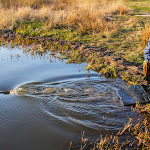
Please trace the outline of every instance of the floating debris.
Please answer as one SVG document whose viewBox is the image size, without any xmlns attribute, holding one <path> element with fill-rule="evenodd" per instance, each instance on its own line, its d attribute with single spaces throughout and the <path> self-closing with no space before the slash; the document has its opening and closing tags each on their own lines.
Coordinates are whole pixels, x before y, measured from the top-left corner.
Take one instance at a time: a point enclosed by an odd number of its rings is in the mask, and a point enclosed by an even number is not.
<svg viewBox="0 0 150 150">
<path fill-rule="evenodd" d="M 5 94 L 10 94 L 10 91 L 0 91 L 0 93 Z"/>
</svg>

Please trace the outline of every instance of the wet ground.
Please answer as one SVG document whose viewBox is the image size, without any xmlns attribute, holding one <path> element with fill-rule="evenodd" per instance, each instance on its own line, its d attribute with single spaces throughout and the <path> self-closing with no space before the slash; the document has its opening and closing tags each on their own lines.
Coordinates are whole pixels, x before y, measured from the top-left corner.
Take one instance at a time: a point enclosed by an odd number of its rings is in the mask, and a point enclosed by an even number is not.
<svg viewBox="0 0 150 150">
<path fill-rule="evenodd" d="M 84 70 L 86 63 L 80 64 L 66 64 L 64 60 L 60 60 L 50 56 L 49 51 L 41 56 L 37 55 L 31 55 L 21 48 L 15 48 L 11 49 L 6 47 L 0 47 L 0 91 L 13 90 L 12 94 L 7 95 L 3 94 L 0 94 L 0 148 L 4 150 L 14 149 L 31 150 L 51 150 L 49 149 L 57 150 L 68 149 L 71 141 L 75 142 L 80 142 L 81 138 L 81 131 L 85 131 L 85 136 L 93 140 L 99 137 L 99 131 L 103 134 L 117 132 L 118 130 L 123 128 L 124 123 L 128 121 L 128 117 L 137 118 L 136 114 L 132 112 L 130 107 L 123 106 L 119 96 L 116 92 L 124 86 L 124 82 L 119 79 L 106 79 L 105 77 L 101 77 L 96 73 L 90 70 L 90 79 L 89 74 L 85 69 Z"/>
<path fill-rule="evenodd" d="M 112 75 L 115 79 L 116 77 L 121 78 L 130 85 L 137 84 L 148 85 L 148 82 L 144 79 L 143 72 L 143 67 L 142 63 L 127 59 L 127 58 L 123 56 L 125 55 L 129 52 L 130 54 L 130 48 L 129 50 L 128 46 L 126 50 L 122 49 L 118 49 L 115 47 L 110 49 L 104 46 L 104 47 L 99 46 L 95 43 L 93 43 L 75 42 L 60 40 L 54 37 L 49 37 L 41 36 L 43 37 L 36 36 L 34 37 L 29 35 L 25 36 L 16 34 L 15 31 L 11 30 L 7 29 L 9 30 L 1 30 L 0 32 L 1 40 L 1 44 L 7 44 L 8 41 L 12 43 L 13 43 L 12 46 L 17 45 L 37 45 L 41 42 L 42 47 L 47 49 L 47 47 L 52 47 L 52 49 L 56 47 L 56 51 L 62 53 L 66 53 L 67 56 L 69 51 L 72 53 L 78 53 L 81 59 L 79 61 L 85 60 L 90 65 L 92 69 L 107 77 L 112 77 Z M 97 69 L 100 64 L 101 67 L 101 65 L 106 67 L 105 69 L 97 70 Z M 141 55 L 139 59 L 143 59 L 143 53 L 141 58 Z M 134 57 L 137 55 L 133 55 L 133 59 L 135 59 Z M 76 62 L 79 60 L 75 60 L 72 62 Z M 110 68 L 114 68 L 114 70 L 110 70 Z M 106 44 L 110 44 L 109 42 Z M 66 50 L 66 46 L 68 47 Z M 117 52 L 120 51 L 119 53 Z M 77 58 L 72 58 L 75 59 Z"/>
</svg>

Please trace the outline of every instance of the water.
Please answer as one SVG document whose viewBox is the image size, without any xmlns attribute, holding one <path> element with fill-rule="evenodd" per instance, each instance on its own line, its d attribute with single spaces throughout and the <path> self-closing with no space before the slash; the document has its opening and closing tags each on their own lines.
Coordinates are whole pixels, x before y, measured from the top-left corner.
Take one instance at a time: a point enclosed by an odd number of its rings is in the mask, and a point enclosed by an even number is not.
<svg viewBox="0 0 150 150">
<path fill-rule="evenodd" d="M 0 91 L 11 90 L 13 94 L 5 95 L 0 93 L 0 148 L 4 150 L 42 150 L 57 150 L 68 149 L 69 145 L 72 140 L 75 143 L 80 141 L 81 137 L 81 131 L 85 131 L 85 136 L 93 140 L 99 137 L 99 131 L 103 134 L 116 132 L 123 127 L 124 123 L 128 121 L 128 117 L 137 117 L 135 113 L 132 113 L 130 107 L 123 106 L 117 93 L 117 90 L 124 86 L 124 82 L 119 79 L 114 80 L 101 77 L 96 73 L 90 70 L 90 79 L 88 72 L 84 69 L 86 64 L 66 64 L 64 59 L 63 61 L 58 59 L 52 58 L 48 52 L 42 56 L 36 55 L 30 55 L 30 53 L 26 53 L 20 48 L 8 49 L 10 48 L 0 47 Z"/>
</svg>

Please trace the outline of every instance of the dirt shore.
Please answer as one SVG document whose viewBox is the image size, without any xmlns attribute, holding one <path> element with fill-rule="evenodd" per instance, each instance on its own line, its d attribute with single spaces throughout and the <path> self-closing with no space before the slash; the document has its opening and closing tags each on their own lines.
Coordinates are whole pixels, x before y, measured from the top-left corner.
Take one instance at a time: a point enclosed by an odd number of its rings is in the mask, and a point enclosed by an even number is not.
<svg viewBox="0 0 150 150">
<path fill-rule="evenodd" d="M 71 51 L 73 49 L 74 50 L 78 51 L 80 58 L 80 59 L 85 61 L 89 64 L 90 68 L 98 72 L 102 75 L 104 75 L 107 77 L 116 78 L 118 77 L 127 82 L 130 84 L 143 84 L 147 85 L 148 84 L 146 80 L 144 79 L 143 78 L 143 68 L 141 63 L 137 63 L 129 61 L 124 58 L 119 54 L 115 53 L 114 49 L 102 48 L 99 47 L 95 44 L 86 43 L 78 42 L 71 42 L 59 40 L 55 39 L 57 38 L 49 37 L 41 37 L 35 36 L 37 37 L 27 36 L 23 36 L 19 35 L 19 38 L 13 30 L 1 30 L 0 33 L 0 39 L 3 44 L 7 41 L 11 43 L 14 43 L 14 45 L 30 45 L 33 43 L 41 43 L 43 47 L 47 47 L 47 43 L 54 45 L 57 43 L 59 45 L 67 45 Z M 105 70 L 101 67 L 97 69 L 96 65 L 106 66 L 105 67 Z M 110 69 L 110 67 L 115 67 L 115 71 Z M 107 66 L 109 66 L 109 69 L 107 68 L 106 67 Z M 99 62 L 95 61 L 99 60 Z M 115 72 L 115 76 L 113 75 Z M 19 39 L 21 38 L 22 40 Z M 69 55 L 68 58 L 69 60 Z"/>
</svg>

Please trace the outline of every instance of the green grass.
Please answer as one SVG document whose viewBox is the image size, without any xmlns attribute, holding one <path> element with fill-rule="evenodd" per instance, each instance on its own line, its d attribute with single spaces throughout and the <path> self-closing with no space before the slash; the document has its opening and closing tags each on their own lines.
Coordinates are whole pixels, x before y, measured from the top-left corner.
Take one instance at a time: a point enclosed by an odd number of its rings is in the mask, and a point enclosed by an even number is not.
<svg viewBox="0 0 150 150">
<path fill-rule="evenodd" d="M 141 13 L 146 13 L 150 12 L 150 0 L 139 0 L 135 1 L 127 1 L 127 5 L 131 7 L 133 9 L 135 10 L 133 11 L 137 11 Z"/>
<path fill-rule="evenodd" d="M 142 11 L 140 12 L 145 11 L 143 12 L 147 11 L 150 11 L 150 7 L 146 7 L 138 6 L 134 5 L 136 6 L 132 6 L 133 9 L 137 11 Z"/>
<path fill-rule="evenodd" d="M 142 23 L 139 28 L 138 26 L 125 27 L 122 25 L 120 25 L 119 29 L 111 35 L 108 39 L 106 35 L 101 35 L 97 33 L 92 33 L 84 34 L 72 29 L 68 27 L 61 26 L 61 25 L 54 27 L 49 27 L 48 23 L 39 20 L 31 21 L 26 21 L 28 20 L 21 22 L 17 22 L 17 23 L 14 28 L 17 35 L 29 36 L 36 37 L 36 36 L 43 37 L 51 37 L 56 39 L 59 41 L 63 41 L 88 43 L 92 44 L 92 43 L 98 47 L 100 51 L 104 51 L 108 49 L 110 49 L 110 50 L 131 62 L 136 63 L 141 63 L 142 65 L 143 59 L 143 52 L 141 53 L 137 53 L 141 47 L 136 45 L 140 45 L 139 39 L 134 39 L 134 34 L 135 34 L 141 30 Z M 68 63 L 72 62 L 76 62 L 79 63 L 82 61 L 83 57 L 81 57 L 79 51 L 72 49 L 68 54 L 68 48 L 66 49 L 66 47 L 58 44 L 54 44 L 56 45 L 53 45 L 53 49 L 57 49 L 61 50 L 65 49 L 67 53 L 63 53 L 64 57 L 69 58 Z M 104 68 L 105 68 L 104 73 L 106 69 L 111 74 L 109 75 L 115 74 L 116 77 L 116 72 L 114 68 L 114 66 L 110 66 L 106 67 L 104 63 L 98 62 L 96 57 L 92 69 L 98 72 Z M 125 22 L 129 20 L 131 16 L 120 16 L 116 15 L 113 19 L 119 23 Z M 145 20 L 143 20 L 143 25 L 145 22 Z M 130 36 L 133 35 L 133 37 Z"/>
<path fill-rule="evenodd" d="M 57 39 L 58 40 L 62 40 L 76 42 L 82 42 L 86 43 L 98 41 L 100 38 L 100 36 L 99 35 L 94 33 L 90 34 L 85 34 L 81 33 L 76 30 L 73 30 L 69 28 L 65 27 L 57 27 L 59 26 L 53 27 L 49 27 L 48 23 L 47 22 L 37 21 L 25 21 L 21 22 L 17 22 L 14 28 L 17 35 L 29 36 L 36 37 L 34 36 L 45 37 L 52 37 Z"/>
<path fill-rule="evenodd" d="M 122 58 L 133 64 L 133 65 L 137 63 L 142 65 L 144 59 L 143 56 L 144 45 L 143 45 L 140 34 L 146 23 L 150 23 L 150 19 L 146 17 L 133 16 L 138 13 L 136 8 L 133 12 L 131 11 L 128 15 L 122 16 L 118 14 L 112 14 L 109 21 L 113 24 L 115 23 L 118 25 L 115 31 L 110 33 L 105 32 L 99 33 L 93 31 L 89 32 L 82 32 L 74 27 L 71 27 L 66 25 L 58 24 L 55 26 L 49 26 L 49 23 L 45 20 L 25 20 L 21 22 L 17 22 L 14 26 L 14 31 L 17 35 L 18 40 L 16 43 L 22 44 L 23 43 L 31 44 L 35 41 L 31 41 L 25 38 L 29 36 L 32 37 L 47 37 L 55 39 L 59 42 L 57 42 L 52 44 L 47 41 L 46 40 L 46 44 L 42 43 L 43 48 L 39 48 L 40 55 L 46 49 L 50 49 L 54 55 L 56 52 L 63 56 L 63 58 L 67 58 L 69 63 L 75 62 L 80 63 L 83 61 L 87 61 L 89 64 L 87 69 L 92 69 L 109 77 L 114 77 L 116 78 L 120 69 L 114 62 L 108 59 L 109 62 L 107 64 L 103 59 L 98 57 L 104 53 L 104 56 L 109 56 L 113 58 L 114 55 L 116 55 L 122 59 Z M 86 45 L 88 50 L 87 44 L 93 46 L 92 51 L 87 51 L 89 52 L 88 56 L 84 57 L 84 53 L 80 52 L 79 48 L 73 48 L 68 45 L 64 45 L 59 41 L 63 41 L 72 43 L 82 43 L 82 45 Z M 129 6 L 134 6 L 142 8 L 146 6 L 139 5 L 141 2 L 145 4 L 146 2 L 150 3 L 150 1 L 128 1 Z M 131 80 L 132 82 L 136 82 L 136 78 L 129 74 L 122 74 L 125 80 Z M 32 53 L 34 54 L 34 49 L 32 49 Z M 93 56 L 93 52 L 95 55 Z M 143 13 L 146 11 L 142 12 Z M 107 51 L 109 52 L 104 52 Z"/>
</svg>

